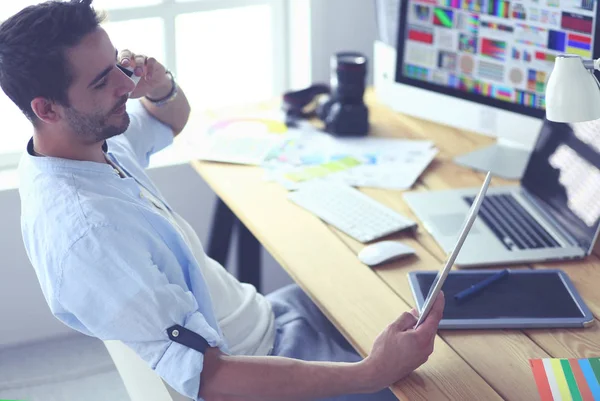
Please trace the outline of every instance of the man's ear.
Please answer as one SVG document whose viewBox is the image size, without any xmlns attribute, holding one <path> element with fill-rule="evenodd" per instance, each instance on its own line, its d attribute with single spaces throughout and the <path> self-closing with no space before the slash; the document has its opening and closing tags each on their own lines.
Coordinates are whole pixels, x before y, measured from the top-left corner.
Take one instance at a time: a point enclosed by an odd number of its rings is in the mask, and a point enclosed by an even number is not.
<svg viewBox="0 0 600 401">
<path fill-rule="evenodd" d="M 61 114 L 58 109 L 60 107 L 56 103 L 49 100 L 43 97 L 35 97 L 31 102 L 31 107 L 33 111 L 37 116 L 41 120 L 46 123 L 54 123 L 58 122 L 61 118 Z"/>
</svg>

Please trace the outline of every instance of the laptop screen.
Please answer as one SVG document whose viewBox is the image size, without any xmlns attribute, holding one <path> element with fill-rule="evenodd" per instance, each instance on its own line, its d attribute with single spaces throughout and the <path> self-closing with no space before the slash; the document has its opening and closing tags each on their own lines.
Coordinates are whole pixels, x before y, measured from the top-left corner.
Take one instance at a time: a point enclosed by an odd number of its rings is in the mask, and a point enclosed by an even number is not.
<svg viewBox="0 0 600 401">
<path fill-rule="evenodd" d="M 532 153 L 522 181 L 522 186 L 540 202 L 546 206 L 545 210 L 575 237 L 580 246 L 588 250 L 593 244 L 600 220 L 600 120 L 569 124 L 552 122 L 545 120 L 535 147 Z"/>
</svg>

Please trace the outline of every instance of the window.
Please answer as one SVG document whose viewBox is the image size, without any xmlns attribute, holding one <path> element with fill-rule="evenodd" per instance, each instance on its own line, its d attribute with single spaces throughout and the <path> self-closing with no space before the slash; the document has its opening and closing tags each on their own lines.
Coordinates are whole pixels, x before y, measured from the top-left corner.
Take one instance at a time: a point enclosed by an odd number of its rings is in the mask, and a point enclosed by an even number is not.
<svg viewBox="0 0 600 401">
<path fill-rule="evenodd" d="M 284 90 L 287 77 L 287 58 L 285 54 L 286 32 L 286 0 L 94 0 L 94 8 L 107 11 L 108 19 L 103 25 L 117 49 L 127 48 L 135 52 L 155 57 L 171 70 L 189 98 L 193 111 L 197 113 L 209 108 L 259 101 L 270 98 Z M 0 90 L 0 113 L 3 117 L 3 131 L 0 135 L 0 169 L 7 164 L 14 164 L 15 156 L 21 152 L 32 131 L 30 123 Z M 42 1 L 20 0 L 5 4 L 0 11 L 0 22 L 25 7 Z"/>
<path fill-rule="evenodd" d="M 5 2 L 0 9 L 0 22 L 15 14 L 26 7 L 36 4 L 41 2 L 38 0 L 23 0 L 19 1 Z"/>
<path fill-rule="evenodd" d="M 153 5 L 160 4 L 163 0 L 94 0 L 93 5 L 96 9 L 111 10 L 130 8 L 134 8 Z"/>
<path fill-rule="evenodd" d="M 11 100 L 0 90 L 0 114 L 2 117 L 2 125 L 3 129 L 0 132 L 0 159 L 2 158 L 2 154 L 10 154 L 19 153 L 23 150 L 27 140 L 31 137 L 33 131 L 31 123 Z M 9 162 L 4 163 L 0 161 L 0 168 L 11 166 Z M 12 156 L 11 159 L 13 162 L 18 161 L 18 157 Z"/>
<path fill-rule="evenodd" d="M 102 25 L 111 39 L 112 43 L 118 50 L 129 49 L 138 54 L 150 55 L 162 63 L 166 63 L 165 58 L 164 22 L 162 18 L 146 18 L 144 19 L 127 20 L 116 22 L 111 22 L 110 19 Z M 143 32 L 143 34 L 134 35 L 133 32 Z"/>
<path fill-rule="evenodd" d="M 176 29 L 177 37 L 176 50 L 179 82 L 185 90 L 193 107 L 200 109 L 223 106 L 236 103 L 241 104 L 257 100 L 264 100 L 273 96 L 273 64 L 271 16 L 271 8 L 267 5 L 252 6 L 194 13 L 181 15 L 176 18 Z"/>
</svg>

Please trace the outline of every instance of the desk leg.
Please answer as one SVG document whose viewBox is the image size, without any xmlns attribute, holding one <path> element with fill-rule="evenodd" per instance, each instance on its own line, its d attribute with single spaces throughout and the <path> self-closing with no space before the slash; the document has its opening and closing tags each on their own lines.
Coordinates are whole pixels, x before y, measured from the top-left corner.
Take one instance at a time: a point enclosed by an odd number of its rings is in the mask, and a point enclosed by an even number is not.
<svg viewBox="0 0 600 401">
<path fill-rule="evenodd" d="M 238 272 L 239 280 L 251 284 L 256 287 L 256 288 L 259 293 L 261 289 L 261 247 L 259 242 L 249 230 L 238 220 L 237 230 L 238 236 L 237 261 Z"/>
<path fill-rule="evenodd" d="M 209 234 L 209 238 L 208 255 L 225 267 L 227 266 L 227 262 L 231 241 L 233 229 L 235 223 L 237 219 L 235 216 L 225 203 L 218 197 Z"/>
<path fill-rule="evenodd" d="M 250 231 L 245 227 L 222 200 L 218 198 L 210 230 L 209 237 L 208 255 L 226 268 L 227 262 L 234 226 L 236 226 L 237 238 L 237 262 L 238 280 L 254 285 L 259 293 L 261 286 L 261 249 L 260 244 Z"/>
</svg>

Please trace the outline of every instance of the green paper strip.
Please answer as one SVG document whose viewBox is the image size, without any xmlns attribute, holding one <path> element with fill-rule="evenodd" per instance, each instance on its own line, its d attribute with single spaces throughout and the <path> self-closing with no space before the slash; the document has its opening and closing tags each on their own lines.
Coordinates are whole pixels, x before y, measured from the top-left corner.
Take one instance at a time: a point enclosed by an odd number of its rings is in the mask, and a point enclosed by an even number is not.
<svg viewBox="0 0 600 401">
<path fill-rule="evenodd" d="M 597 379 L 598 383 L 600 383 L 600 358 L 589 358 L 589 362 L 595 375 Z"/>
<path fill-rule="evenodd" d="M 583 401 L 579 390 L 577 384 L 576 380 L 569 362 L 567 359 L 562 359 L 560 360 L 562 367 L 563 371 L 572 397 L 573 401 Z"/>
</svg>

